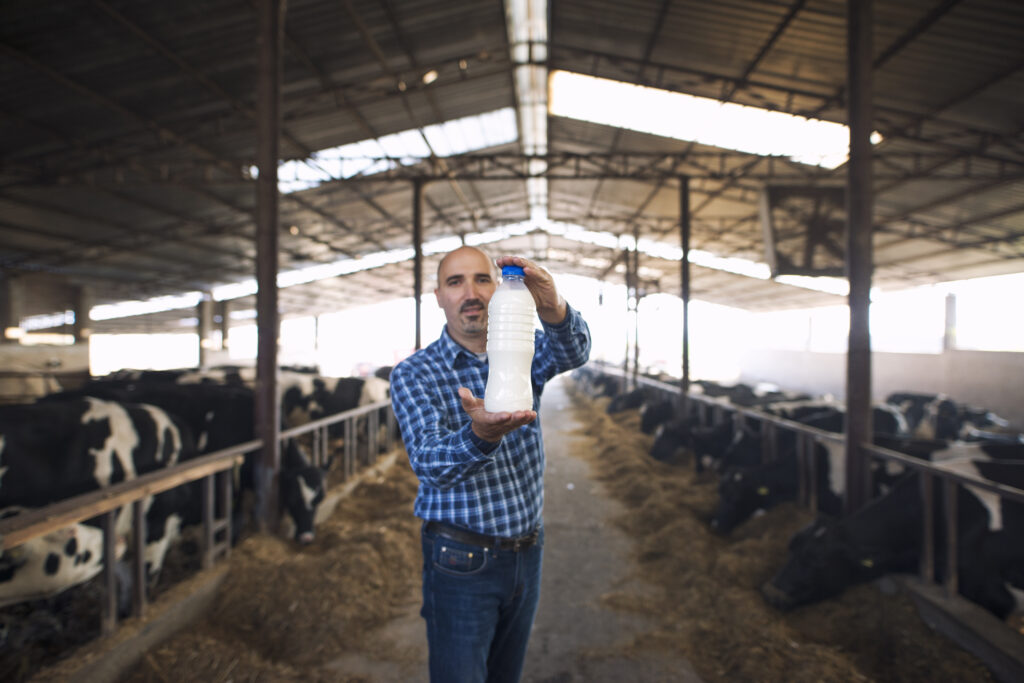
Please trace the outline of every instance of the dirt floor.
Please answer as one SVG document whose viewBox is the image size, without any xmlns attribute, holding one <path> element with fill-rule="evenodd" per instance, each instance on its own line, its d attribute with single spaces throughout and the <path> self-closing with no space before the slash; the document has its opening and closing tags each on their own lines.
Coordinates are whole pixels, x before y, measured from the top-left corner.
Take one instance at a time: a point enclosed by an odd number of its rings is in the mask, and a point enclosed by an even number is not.
<svg viewBox="0 0 1024 683">
<path fill-rule="evenodd" d="M 573 639 L 572 628 L 557 624 L 544 595 L 531 648 L 538 658 L 523 680 L 544 683 L 579 681 L 773 681 L 990 681 L 990 673 L 979 661 L 927 627 L 892 581 L 856 587 L 834 600 L 782 614 L 767 605 L 756 590 L 783 562 L 789 537 L 812 518 L 807 512 L 786 504 L 752 520 L 725 539 L 712 534 L 706 522 L 718 497 L 713 480 L 697 476 L 689 463 L 663 464 L 646 456 L 652 438 L 639 433 L 637 411 L 609 417 L 604 410 L 608 399 L 593 400 L 576 392 L 573 381 L 565 379 L 565 421 L 571 458 L 586 464 L 590 482 L 574 478 L 577 485 L 616 502 L 610 524 L 628 541 L 623 557 L 612 558 L 625 574 L 592 598 L 608 622 L 630 623 L 627 636 L 595 648 L 575 643 L 575 662 L 557 650 L 558 638 Z M 425 681 L 425 646 L 419 617 L 419 522 L 410 514 L 417 483 L 403 456 L 397 463 L 355 490 L 318 529 L 316 541 L 306 548 L 269 536 L 251 536 L 232 551 L 229 576 L 206 618 L 153 650 L 122 680 L 126 683 L 177 681 Z M 545 582 L 576 581 L 571 572 L 601 571 L 594 563 L 560 569 L 546 561 Z M 633 662 L 635 675 L 623 675 L 622 669 L 602 669 L 602 661 Z M 553 528 L 554 492 L 550 492 L 545 524 Z M 544 666 L 543 656 L 563 659 L 562 670 Z M 692 666 L 676 675 L 666 674 L 666 663 Z M 581 639 L 594 624 L 579 624 Z M 549 469 L 562 466 L 549 455 Z"/>
</svg>

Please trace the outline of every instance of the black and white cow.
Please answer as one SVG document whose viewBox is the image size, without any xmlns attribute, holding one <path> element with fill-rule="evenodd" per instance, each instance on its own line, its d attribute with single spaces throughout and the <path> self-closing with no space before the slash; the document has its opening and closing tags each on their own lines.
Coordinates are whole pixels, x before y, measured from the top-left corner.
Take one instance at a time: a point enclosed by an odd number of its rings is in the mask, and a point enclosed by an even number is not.
<svg viewBox="0 0 1024 683">
<path fill-rule="evenodd" d="M 919 476 L 914 472 L 903 477 L 891 491 L 870 501 L 867 505 L 842 520 L 822 515 L 790 540 L 788 561 L 761 590 L 766 600 L 779 609 L 789 609 L 837 595 L 850 585 L 868 581 L 890 572 L 916 572 L 921 558 L 922 507 Z M 1014 609 L 1015 601 L 1007 583 L 1024 589 L 1024 553 L 1020 548 L 1019 535 L 1024 528 L 1024 506 L 968 485 L 958 487 L 957 521 L 959 590 L 963 595 L 1003 619 Z M 972 458 L 957 458 L 939 451 L 932 456 L 946 468 L 1018 487 L 1024 485 L 1024 461 L 1018 460 L 1024 453 L 976 444 Z M 940 580 L 945 573 L 943 544 L 945 540 L 942 487 L 936 491 L 936 570 Z"/>
<path fill-rule="evenodd" d="M 154 406 L 118 403 L 90 397 L 0 407 L 0 509 L 37 508 L 77 495 L 104 488 L 171 465 L 194 456 L 196 452 L 191 432 L 178 418 Z M 145 522 L 145 548 L 135 550 L 143 553 L 148 576 L 152 580 L 158 575 L 169 546 L 177 538 L 185 516 L 190 490 L 186 485 L 143 499 Z M 79 538 L 88 549 L 89 559 L 95 562 L 96 534 L 77 524 L 72 530 L 76 546 Z M 126 507 L 116 514 L 115 529 L 118 539 L 127 539 L 131 528 L 131 515 Z M 39 548 L 55 541 L 52 537 L 31 542 L 20 553 L 37 558 L 43 554 Z M 84 571 L 58 571 L 52 575 L 72 580 L 89 573 Z M 9 560 L 20 551 L 11 548 L 3 556 Z M 31 573 L 31 564 L 22 565 L 21 574 Z M 44 562 L 41 567 L 45 570 L 53 567 Z M 18 566 L 16 557 L 9 566 Z M 75 554 L 80 564 L 85 558 Z"/>
<path fill-rule="evenodd" d="M 774 462 L 762 463 L 760 433 L 745 429 L 737 432 L 733 441 L 720 458 L 718 466 L 724 471 L 719 483 L 719 500 L 711 524 L 717 532 L 725 534 L 754 515 L 781 503 L 796 500 L 799 489 L 799 473 L 794 433 L 781 428 L 776 435 L 778 456 Z M 814 449 L 818 513 L 840 515 L 845 494 L 845 442 L 822 438 L 814 440 Z M 905 435 L 905 422 L 888 406 L 874 406 L 873 422 L 881 428 L 875 433 L 874 442 L 905 453 L 904 448 L 914 449 Z M 831 406 L 805 416 L 803 409 L 785 412 L 788 418 L 817 429 L 838 434 L 845 430 L 845 411 Z M 880 488 L 892 481 L 897 472 L 881 463 L 872 462 L 873 485 Z M 934 446 L 945 442 L 930 442 Z"/>
<path fill-rule="evenodd" d="M 79 523 L 49 533 L 14 547 L 5 549 L 0 556 L 0 608 L 25 601 L 52 597 L 71 587 L 89 581 L 103 569 L 103 531 L 97 527 Z M 0 519 L 8 519 L 26 512 L 25 508 L 15 506 L 0 510 Z M 115 557 L 120 560 L 126 549 L 125 538 L 118 538 L 115 544 Z"/>
<path fill-rule="evenodd" d="M 179 419 L 195 436 L 196 448 L 199 454 L 212 453 L 256 438 L 255 425 L 255 393 L 244 385 L 195 382 L 177 384 L 164 382 L 150 383 L 140 382 L 128 387 L 105 387 L 97 381 L 85 389 L 119 400 L 156 406 Z M 326 492 L 326 476 L 323 470 L 310 464 L 293 440 L 287 440 L 282 451 L 282 466 L 279 481 L 279 496 L 285 510 L 295 522 L 295 538 L 302 543 L 310 543 L 314 537 L 313 522 L 317 505 L 322 501 Z M 256 463 L 261 456 L 258 451 L 246 455 L 235 492 L 233 530 L 237 533 L 243 525 L 243 498 L 257 489 Z M 197 524 L 199 510 L 193 506 L 188 521 Z"/>
</svg>

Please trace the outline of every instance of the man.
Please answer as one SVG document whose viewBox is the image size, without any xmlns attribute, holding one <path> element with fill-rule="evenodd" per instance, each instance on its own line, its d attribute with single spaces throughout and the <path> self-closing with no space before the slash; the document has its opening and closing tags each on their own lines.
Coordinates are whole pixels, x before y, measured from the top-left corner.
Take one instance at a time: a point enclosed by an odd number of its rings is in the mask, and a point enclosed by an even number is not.
<svg viewBox="0 0 1024 683">
<path fill-rule="evenodd" d="M 421 613 L 427 624 L 430 676 L 433 683 L 451 682 L 518 681 L 539 596 L 543 539 L 542 516 L 544 453 L 537 413 L 541 392 L 549 378 L 586 363 L 590 349 L 590 331 L 580 315 L 559 295 L 550 274 L 524 257 L 499 257 L 497 266 L 516 265 L 524 268 L 525 283 L 533 296 L 544 330 L 535 332 L 535 352 L 531 371 L 534 396 L 533 410 L 504 413 L 486 413 L 483 398 L 488 371 L 486 348 L 488 303 L 496 288 L 496 270 L 481 250 L 464 246 L 446 255 L 439 265 L 435 295 L 448 321 L 438 340 L 397 365 L 391 375 L 392 401 L 413 469 L 420 481 L 414 512 L 423 520 L 423 604 Z"/>
</svg>

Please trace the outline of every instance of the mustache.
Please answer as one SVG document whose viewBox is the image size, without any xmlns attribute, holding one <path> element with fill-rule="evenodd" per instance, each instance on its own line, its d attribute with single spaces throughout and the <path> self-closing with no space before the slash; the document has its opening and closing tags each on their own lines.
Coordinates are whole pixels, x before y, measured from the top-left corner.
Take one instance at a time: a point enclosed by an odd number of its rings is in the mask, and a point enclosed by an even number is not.
<svg viewBox="0 0 1024 683">
<path fill-rule="evenodd" d="M 463 312 L 467 309 L 473 307 L 480 307 L 485 308 L 483 301 L 479 299 L 471 299 L 465 301 L 460 307 L 460 311 L 458 312 Z"/>
</svg>

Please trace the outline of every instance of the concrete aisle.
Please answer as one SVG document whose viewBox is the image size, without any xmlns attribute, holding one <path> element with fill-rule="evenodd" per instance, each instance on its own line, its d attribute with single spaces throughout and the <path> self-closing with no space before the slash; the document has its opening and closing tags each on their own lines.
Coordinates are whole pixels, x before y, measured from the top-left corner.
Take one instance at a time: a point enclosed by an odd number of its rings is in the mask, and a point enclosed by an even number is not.
<svg viewBox="0 0 1024 683">
<path fill-rule="evenodd" d="M 602 607 L 600 597 L 631 582 L 631 550 L 629 538 L 610 521 L 622 511 L 621 504 L 609 498 L 599 483 L 590 477 L 588 464 L 570 453 L 580 445 L 572 432 L 581 426 L 573 417 L 563 376 L 546 386 L 541 411 L 547 462 L 545 481 L 545 561 L 541 600 L 522 679 L 527 683 L 612 682 L 701 681 L 686 659 L 669 657 L 634 659 L 607 656 L 616 644 L 627 643 L 649 626 L 643 618 Z"/>
<path fill-rule="evenodd" d="M 609 498 L 599 483 L 590 478 L 588 463 L 570 454 L 579 444 L 572 432 L 581 426 L 573 418 L 564 378 L 556 378 L 546 387 L 541 410 L 547 460 L 545 502 L 546 547 L 541 600 L 525 664 L 523 683 L 658 683 L 665 682 L 700 683 L 699 678 L 684 658 L 667 656 L 628 659 L 609 655 L 617 644 L 629 642 L 649 626 L 643 618 L 602 607 L 601 595 L 627 586 L 643 591 L 631 576 L 631 542 L 610 520 L 622 510 L 621 504 Z M 406 612 L 382 628 L 377 635 L 390 651 L 403 654 L 397 661 L 362 653 L 347 654 L 334 662 L 328 668 L 382 683 L 426 683 L 428 679 L 426 639 L 423 622 L 419 614 L 420 594 L 418 585 L 409 598 Z"/>
</svg>

